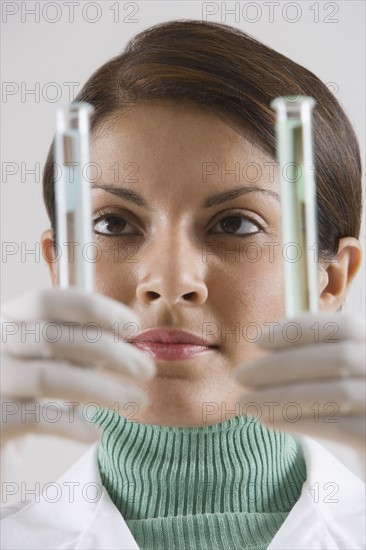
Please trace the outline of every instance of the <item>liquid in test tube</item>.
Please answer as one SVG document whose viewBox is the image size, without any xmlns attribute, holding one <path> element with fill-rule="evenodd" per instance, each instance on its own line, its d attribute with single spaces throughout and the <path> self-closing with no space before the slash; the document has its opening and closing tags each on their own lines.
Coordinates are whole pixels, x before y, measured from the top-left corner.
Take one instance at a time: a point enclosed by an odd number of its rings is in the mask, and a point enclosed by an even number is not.
<svg viewBox="0 0 366 550">
<path fill-rule="evenodd" d="M 276 112 L 276 135 L 277 157 L 279 164 L 281 208 L 281 223 L 283 264 L 284 268 L 286 317 L 290 318 L 304 311 L 310 311 L 314 313 L 318 311 L 318 242 L 315 173 L 313 157 L 312 112 L 316 102 L 312 97 L 304 96 L 286 96 L 279 97 L 272 101 L 271 106 Z"/>
<path fill-rule="evenodd" d="M 76 102 L 57 109 L 56 114 L 55 159 L 55 191 L 56 231 L 59 257 L 58 266 L 58 276 L 59 286 L 63 288 L 75 286 L 91 292 L 94 287 L 94 272 L 93 253 L 94 253 L 91 210 L 91 195 L 90 184 L 87 178 L 88 167 L 90 162 L 90 115 L 94 109 L 88 102 Z"/>
</svg>

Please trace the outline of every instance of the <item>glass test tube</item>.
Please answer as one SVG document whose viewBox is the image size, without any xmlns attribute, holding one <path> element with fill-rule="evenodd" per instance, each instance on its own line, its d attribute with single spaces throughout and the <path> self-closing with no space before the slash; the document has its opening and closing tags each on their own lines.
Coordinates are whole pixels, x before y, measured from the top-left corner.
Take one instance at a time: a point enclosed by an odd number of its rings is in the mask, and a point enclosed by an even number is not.
<svg viewBox="0 0 366 550">
<path fill-rule="evenodd" d="M 310 311 L 314 313 L 318 311 L 318 243 L 315 176 L 315 168 L 313 160 L 312 111 L 316 101 L 312 97 L 302 96 L 277 97 L 270 105 L 276 112 L 276 128 L 277 158 L 279 163 L 280 177 L 282 248 L 284 263 L 285 295 L 286 317 L 288 318 L 304 311 Z"/>
<path fill-rule="evenodd" d="M 90 291 L 94 289 L 94 270 L 93 255 L 94 247 L 89 247 L 93 240 L 91 209 L 91 194 L 89 181 L 85 177 L 90 159 L 90 147 L 89 143 L 90 131 L 89 116 L 94 109 L 88 102 L 75 102 L 56 110 L 55 161 L 55 191 L 56 229 L 59 259 L 58 264 L 58 276 L 59 286 L 63 288 L 74 286 Z"/>
</svg>

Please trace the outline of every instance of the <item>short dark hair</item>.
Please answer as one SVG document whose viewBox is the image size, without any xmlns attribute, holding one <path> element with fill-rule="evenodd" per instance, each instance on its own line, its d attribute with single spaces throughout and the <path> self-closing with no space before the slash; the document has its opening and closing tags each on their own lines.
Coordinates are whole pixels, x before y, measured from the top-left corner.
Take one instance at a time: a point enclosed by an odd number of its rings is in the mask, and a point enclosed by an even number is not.
<svg viewBox="0 0 366 550">
<path fill-rule="evenodd" d="M 159 99 L 195 104 L 233 122 L 262 150 L 275 160 L 275 115 L 269 104 L 275 97 L 286 95 L 305 95 L 315 97 L 316 103 L 313 120 L 315 166 L 316 170 L 319 240 L 319 251 L 322 257 L 331 257 L 338 252 L 339 239 L 346 236 L 359 237 L 362 205 L 361 164 L 358 142 L 350 122 L 339 103 L 325 84 L 310 71 L 240 30 L 225 24 L 182 19 L 162 23 L 151 27 L 134 36 L 121 54 L 111 59 L 94 72 L 74 100 L 90 102 L 96 108 L 91 119 L 91 130 L 95 131 L 103 122 L 141 103 Z M 46 162 L 43 180 L 43 195 L 52 228 L 55 232 L 55 209 L 53 164 L 54 160 L 54 144 L 52 144 Z"/>
</svg>

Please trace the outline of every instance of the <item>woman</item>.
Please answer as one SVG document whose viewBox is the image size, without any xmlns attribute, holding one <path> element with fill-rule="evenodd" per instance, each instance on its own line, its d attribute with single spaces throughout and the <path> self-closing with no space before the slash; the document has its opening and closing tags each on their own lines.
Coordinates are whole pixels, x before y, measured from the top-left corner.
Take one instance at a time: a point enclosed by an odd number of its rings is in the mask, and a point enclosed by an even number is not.
<svg viewBox="0 0 366 550">
<path fill-rule="evenodd" d="M 95 106 L 92 122 L 93 218 L 96 248 L 96 293 L 56 289 L 31 295 L 4 308 L 6 321 L 53 323 L 62 328 L 62 339 L 22 342 L 18 333 L 6 340 L 5 393 L 25 400 L 43 396 L 100 404 L 89 422 L 99 430 L 102 438 L 57 483 L 72 489 L 51 504 L 48 499 L 7 508 L 3 526 L 6 548 L 363 548 L 362 483 L 308 435 L 332 438 L 361 448 L 364 404 L 362 393 L 364 336 L 358 322 L 340 312 L 348 289 L 360 265 L 361 171 L 358 144 L 348 119 L 331 93 L 312 73 L 236 29 L 221 24 L 184 20 L 153 26 L 132 39 L 124 52 L 95 71 L 76 99 Z M 269 105 L 274 97 L 293 93 L 315 97 L 314 129 L 319 228 L 319 313 L 285 321 L 280 230 L 279 182 L 275 166 L 274 115 Z M 42 246 L 55 288 L 57 257 L 53 184 L 53 151 L 51 147 L 44 174 L 44 198 L 52 226 L 42 234 Z M 20 390 L 19 377 L 26 372 L 31 384 Z M 97 331 L 94 338 L 82 331 L 92 322 Z"/>
</svg>

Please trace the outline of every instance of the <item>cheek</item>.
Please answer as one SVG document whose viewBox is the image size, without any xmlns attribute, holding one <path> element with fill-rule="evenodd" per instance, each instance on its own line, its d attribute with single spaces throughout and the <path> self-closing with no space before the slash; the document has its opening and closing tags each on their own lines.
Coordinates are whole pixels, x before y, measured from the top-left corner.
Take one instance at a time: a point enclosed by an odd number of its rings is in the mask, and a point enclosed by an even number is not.
<svg viewBox="0 0 366 550">
<path fill-rule="evenodd" d="M 208 270 L 208 276 L 209 296 L 211 293 L 211 302 L 215 301 L 217 309 L 223 317 L 238 321 L 244 318 L 249 322 L 258 322 L 271 320 L 284 314 L 284 294 L 282 256 L 280 251 L 269 254 L 266 247 L 261 247 L 262 252 L 256 255 L 242 255 L 238 261 L 219 261 Z"/>
<path fill-rule="evenodd" d="M 107 245 L 103 243 L 98 246 L 100 256 L 95 265 L 95 282 L 96 292 L 112 298 L 127 305 L 131 304 L 135 296 L 136 282 L 136 278 L 135 271 L 139 261 L 136 259 L 133 246 L 123 246 L 117 243 Z"/>
<path fill-rule="evenodd" d="M 212 317 L 216 320 L 218 328 L 218 336 L 233 364 L 234 364 L 266 354 L 255 345 L 262 333 L 264 323 L 276 321 L 285 317 L 282 259 L 279 255 L 271 259 L 267 256 L 263 255 L 257 262 L 244 261 L 236 263 L 216 265 L 209 273 L 209 295 L 211 299 L 208 305 Z"/>
</svg>

